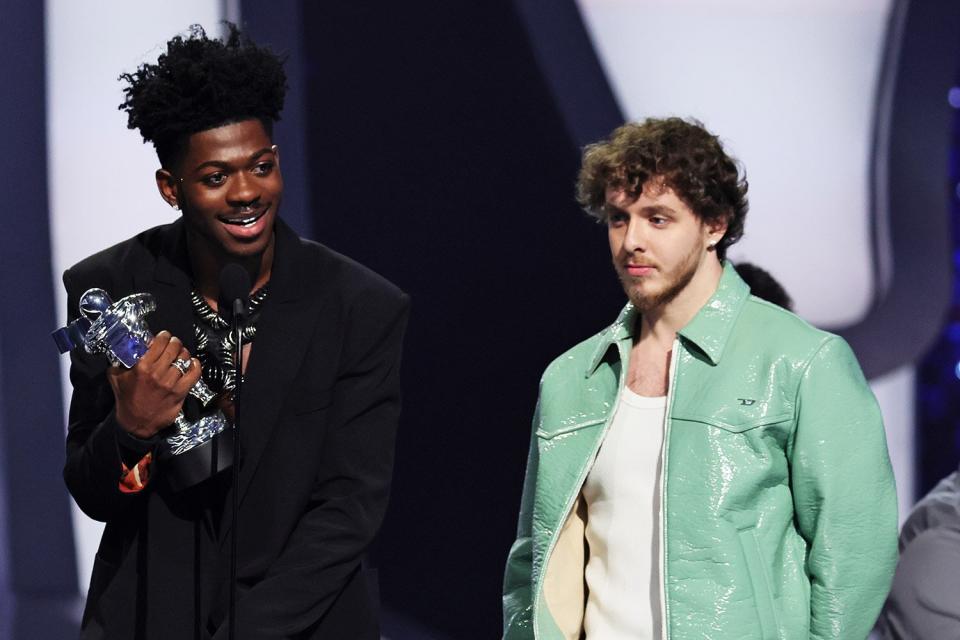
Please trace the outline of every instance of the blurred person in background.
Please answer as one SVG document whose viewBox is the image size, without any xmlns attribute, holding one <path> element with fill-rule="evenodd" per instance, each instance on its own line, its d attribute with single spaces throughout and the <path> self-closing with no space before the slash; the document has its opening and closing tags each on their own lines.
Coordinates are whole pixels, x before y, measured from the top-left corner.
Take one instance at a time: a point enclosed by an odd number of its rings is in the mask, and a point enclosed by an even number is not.
<svg viewBox="0 0 960 640">
<path fill-rule="evenodd" d="M 960 471 L 956 471 L 945 478 L 916 505 L 902 527 L 900 535 L 900 555 L 890 592 L 878 622 L 878 636 L 884 640 L 918 640 L 960 638 L 960 536 Z"/>
<path fill-rule="evenodd" d="M 750 289 L 750 293 L 755 296 L 784 308 L 789 311 L 793 311 L 793 301 L 780 283 L 766 270 L 756 265 L 746 262 L 740 262 L 734 265 L 737 272 Z"/>
</svg>

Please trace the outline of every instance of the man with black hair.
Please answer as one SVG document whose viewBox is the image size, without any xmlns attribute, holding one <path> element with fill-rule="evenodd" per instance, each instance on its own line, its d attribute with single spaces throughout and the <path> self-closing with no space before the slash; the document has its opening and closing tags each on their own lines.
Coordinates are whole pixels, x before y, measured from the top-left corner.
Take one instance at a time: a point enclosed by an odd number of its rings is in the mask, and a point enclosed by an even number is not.
<svg viewBox="0 0 960 640">
<path fill-rule="evenodd" d="M 752 295 L 777 305 L 789 311 L 793 311 L 793 302 L 789 295 L 780 283 L 766 270 L 756 265 L 746 262 L 740 262 L 735 265 L 737 273 L 749 287 Z"/>
<path fill-rule="evenodd" d="M 508 557 L 503 594 L 504 640 L 625 640 L 862 639 L 867 635 L 886 594 L 896 556 L 896 497 L 879 409 L 849 347 L 841 338 L 816 329 L 786 310 L 754 297 L 724 253 L 742 236 L 747 209 L 747 182 L 715 136 L 698 123 L 669 117 L 626 124 L 585 150 L 578 185 L 579 204 L 606 226 L 613 265 L 629 301 L 613 324 L 555 359 L 543 374 L 534 422 L 516 540 Z"/>
<path fill-rule="evenodd" d="M 384 514 L 390 484 L 399 402 L 399 359 L 408 310 L 408 296 L 376 274 L 321 245 L 298 237 L 278 216 L 283 189 L 279 151 L 272 139 L 272 125 L 282 109 L 286 85 L 281 59 L 231 30 L 225 41 L 211 39 L 196 25 L 186 37 L 174 37 L 157 61 L 123 76 L 129 125 L 154 144 L 161 164 L 155 176 L 162 199 L 182 213 L 176 222 L 149 230 L 81 261 L 64 273 L 70 319 L 77 317 L 79 296 L 92 286 L 106 289 L 116 299 L 138 291 L 153 294 L 159 308 L 147 319 L 158 334 L 132 370 L 109 366 L 103 357 L 74 352 L 70 374 L 73 385 L 64 475 L 68 488 L 83 511 L 106 525 L 93 570 L 82 626 L 82 638 L 228 638 L 230 533 L 238 527 L 237 638 L 378 638 L 377 618 L 362 560 Z M 219 394 L 218 405 L 232 420 L 234 384 L 229 368 L 237 348 L 217 312 L 219 273 L 228 262 L 242 265 L 252 281 L 250 325 L 243 335 L 243 390 L 237 413 L 241 428 L 238 523 L 232 522 L 230 473 L 223 472 L 184 490 L 171 485 L 162 453 L 169 427 L 180 410 L 192 412 L 188 391 L 201 376 Z"/>
</svg>

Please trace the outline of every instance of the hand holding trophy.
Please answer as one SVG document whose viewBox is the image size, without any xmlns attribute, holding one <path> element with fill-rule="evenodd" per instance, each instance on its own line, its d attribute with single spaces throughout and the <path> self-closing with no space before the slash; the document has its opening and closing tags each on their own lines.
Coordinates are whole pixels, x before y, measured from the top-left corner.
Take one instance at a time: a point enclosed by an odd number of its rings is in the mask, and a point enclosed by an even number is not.
<svg viewBox="0 0 960 640">
<path fill-rule="evenodd" d="M 110 366 L 106 373 L 108 381 L 113 389 L 116 402 L 116 418 L 122 428 L 138 438 L 149 439 L 182 417 L 182 403 L 193 386 L 200 380 L 201 372 L 199 361 L 194 361 L 180 340 L 166 331 L 162 331 L 153 337 L 148 349 L 132 368 L 122 366 Z"/>
<path fill-rule="evenodd" d="M 113 366 L 106 374 L 117 398 L 117 421 L 136 437 L 149 438 L 172 423 L 173 433 L 164 439 L 158 456 L 169 468 L 169 480 L 174 490 L 189 487 L 230 466 L 232 449 L 231 432 L 222 411 L 216 410 L 190 422 L 180 408 L 187 394 L 197 398 L 203 407 L 209 406 L 215 395 L 200 377 L 200 367 L 178 339 L 163 331 L 155 337 L 146 324 L 145 316 L 157 307 L 152 295 L 144 293 L 128 295 L 115 303 L 103 289 L 93 288 L 84 293 L 80 300 L 80 318 L 53 333 L 61 354 L 80 346 L 90 354 L 104 353 Z"/>
</svg>

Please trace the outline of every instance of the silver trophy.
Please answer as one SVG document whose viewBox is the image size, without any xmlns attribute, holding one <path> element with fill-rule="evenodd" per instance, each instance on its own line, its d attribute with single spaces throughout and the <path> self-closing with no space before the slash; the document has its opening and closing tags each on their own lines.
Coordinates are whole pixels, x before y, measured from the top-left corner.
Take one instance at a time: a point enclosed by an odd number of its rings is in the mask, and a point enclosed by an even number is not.
<svg viewBox="0 0 960 640">
<path fill-rule="evenodd" d="M 132 368 L 146 352 L 154 336 L 146 323 L 145 316 L 156 309 L 156 300 L 148 293 L 131 294 L 114 303 L 106 290 L 92 287 L 82 295 L 79 302 L 80 317 L 69 325 L 54 332 L 53 337 L 62 353 L 81 346 L 90 354 L 105 354 L 112 365 Z M 230 466 L 232 462 L 232 439 L 228 421 L 222 412 L 218 409 L 191 422 L 181 410 L 173 424 L 173 433 L 166 437 L 158 457 L 171 468 L 170 481 L 175 490 L 191 486 Z M 216 396 L 201 378 L 190 389 L 189 394 L 197 399 L 203 407 L 208 406 Z M 190 365 L 190 361 L 178 359 L 172 364 L 184 374 Z"/>
</svg>

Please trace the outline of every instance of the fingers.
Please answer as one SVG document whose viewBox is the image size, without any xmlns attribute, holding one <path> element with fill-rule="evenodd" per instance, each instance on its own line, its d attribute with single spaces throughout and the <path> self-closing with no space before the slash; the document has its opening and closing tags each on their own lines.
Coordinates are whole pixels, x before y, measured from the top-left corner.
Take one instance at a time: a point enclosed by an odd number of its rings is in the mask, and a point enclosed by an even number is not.
<svg viewBox="0 0 960 640">
<path fill-rule="evenodd" d="M 150 344 L 146 352 L 137 364 L 143 366 L 143 368 L 152 368 L 155 366 L 159 369 L 164 369 L 170 365 L 178 356 L 183 346 L 182 341 L 168 331 L 164 330 L 156 334 Z"/>
<path fill-rule="evenodd" d="M 165 347 L 154 363 L 158 370 L 165 372 L 180 355 L 182 351 L 187 354 L 186 359 L 190 357 L 179 338 L 175 336 L 171 336 Z"/>
<path fill-rule="evenodd" d="M 147 352 L 133 369 L 112 367 L 108 369 L 107 376 L 117 401 L 117 419 L 124 429 L 141 437 L 149 437 L 167 427 L 181 408 L 190 388 L 200 379 L 202 371 L 199 359 L 193 358 L 180 340 L 166 331 L 161 331 L 152 340 Z M 173 366 L 179 362 L 188 364 Z"/>
<path fill-rule="evenodd" d="M 173 362 L 178 359 L 189 360 L 190 355 L 179 338 L 164 330 L 155 335 L 150 344 L 146 353 L 137 363 L 136 367 L 143 373 L 147 373 L 159 383 L 171 386 L 179 379 L 180 372 L 172 367 Z"/>
<path fill-rule="evenodd" d="M 200 378 L 202 373 L 201 365 L 197 358 L 189 358 L 190 366 L 175 384 L 174 389 L 174 393 L 181 394 L 185 397 Z"/>
<path fill-rule="evenodd" d="M 166 368 L 160 369 L 166 360 L 166 351 L 163 357 L 157 361 L 155 365 L 162 376 L 163 383 L 171 388 L 177 385 L 182 377 L 188 373 L 193 366 L 189 351 L 181 345 L 177 339 L 173 338 L 170 342 L 170 346 L 179 346 L 179 349 L 175 355 L 170 361 Z M 188 363 L 187 368 L 183 369 L 179 362 L 183 362 Z"/>
<path fill-rule="evenodd" d="M 155 363 L 160 356 L 165 350 L 173 337 L 169 331 L 164 330 L 155 335 L 144 355 L 137 364 L 141 366 L 148 367 Z"/>
</svg>

